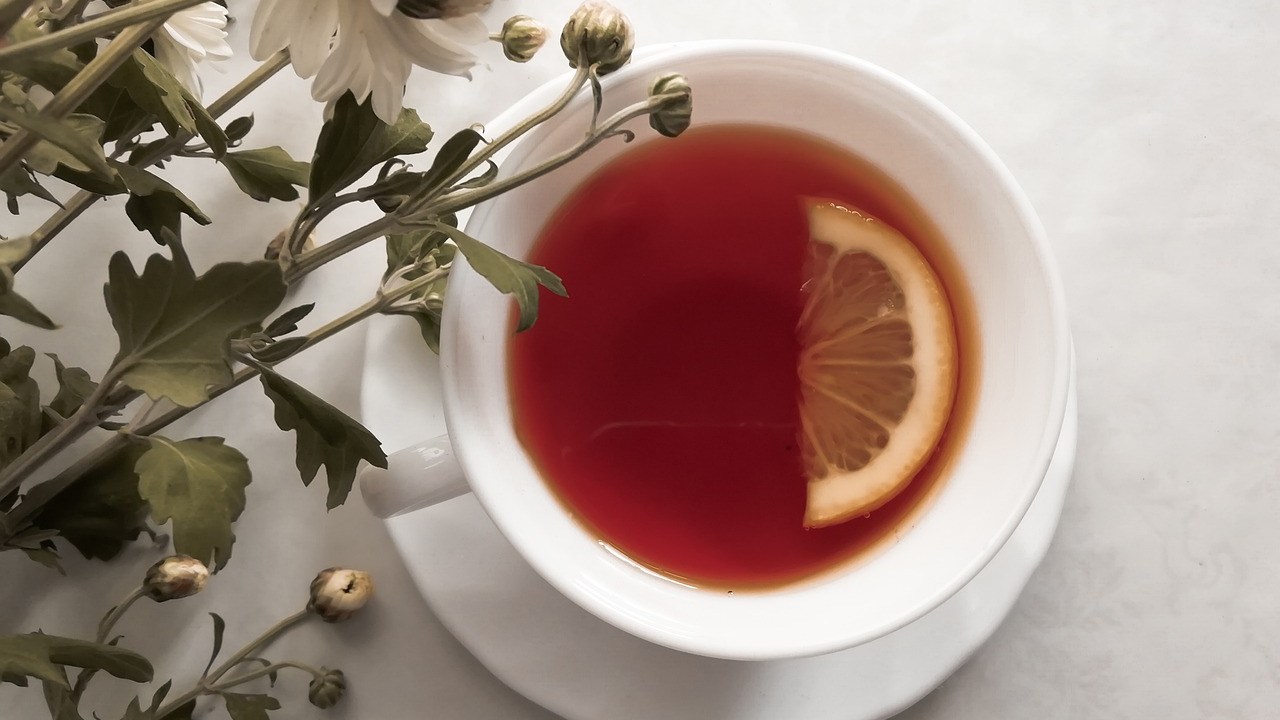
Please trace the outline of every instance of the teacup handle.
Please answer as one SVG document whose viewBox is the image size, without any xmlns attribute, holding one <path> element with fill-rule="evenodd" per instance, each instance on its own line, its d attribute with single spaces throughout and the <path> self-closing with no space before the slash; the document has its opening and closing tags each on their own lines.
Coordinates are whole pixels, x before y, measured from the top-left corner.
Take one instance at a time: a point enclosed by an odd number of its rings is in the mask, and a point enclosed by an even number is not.
<svg viewBox="0 0 1280 720">
<path fill-rule="evenodd" d="M 362 496 L 371 513 L 381 518 L 388 518 L 437 504 L 470 492 L 462 470 L 456 459 L 448 435 L 441 435 L 392 453 L 388 458 L 388 467 L 384 469 L 368 466 L 360 473 L 359 482 Z"/>
</svg>

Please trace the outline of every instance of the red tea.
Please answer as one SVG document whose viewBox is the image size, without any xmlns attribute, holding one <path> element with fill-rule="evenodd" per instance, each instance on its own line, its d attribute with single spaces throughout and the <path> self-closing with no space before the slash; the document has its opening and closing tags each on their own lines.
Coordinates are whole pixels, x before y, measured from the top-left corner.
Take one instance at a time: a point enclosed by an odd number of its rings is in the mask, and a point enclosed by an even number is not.
<svg viewBox="0 0 1280 720">
<path fill-rule="evenodd" d="M 513 409 L 522 442 L 549 485 L 572 514 L 600 539 L 638 562 L 689 584 L 728 588 L 767 587 L 801 579 L 848 560 L 903 529 L 938 483 L 972 402 L 974 346 L 966 296 L 943 244 L 922 212 L 880 172 L 846 152 L 809 136 L 760 127 L 727 125 L 694 129 L 675 140 L 650 141 L 607 164 L 575 190 L 544 228 L 529 259 L 560 274 L 571 296 L 567 299 L 545 295 L 536 327 L 512 340 L 509 362 Z M 802 197 L 832 198 L 859 208 L 894 226 L 922 250 L 944 281 L 957 323 L 960 346 L 960 389 L 946 433 L 928 464 L 896 498 L 870 515 L 818 530 L 803 527 L 806 485 L 798 442 L 799 346 L 796 334 L 809 238 Z"/>
</svg>

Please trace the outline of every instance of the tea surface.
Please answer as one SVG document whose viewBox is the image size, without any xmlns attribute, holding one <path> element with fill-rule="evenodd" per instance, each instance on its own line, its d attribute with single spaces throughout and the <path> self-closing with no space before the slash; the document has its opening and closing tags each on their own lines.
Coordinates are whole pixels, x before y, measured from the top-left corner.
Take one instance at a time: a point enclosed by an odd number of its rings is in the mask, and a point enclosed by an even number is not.
<svg viewBox="0 0 1280 720">
<path fill-rule="evenodd" d="M 692 585 L 730 588 L 770 587 L 804 578 L 850 559 L 904 528 L 937 484 L 961 435 L 974 392 L 974 347 L 966 295 L 940 237 L 885 175 L 838 148 L 801 134 L 749 126 L 710 126 L 689 131 L 678 139 L 648 141 L 605 166 L 574 192 L 545 227 L 529 259 L 561 275 L 571 298 L 545 296 L 537 324 L 512 340 L 508 365 L 514 413 L 522 441 L 548 483 L 573 515 L 602 540 L 643 565 Z M 960 390 L 948 429 L 929 463 L 897 497 L 868 516 L 818 530 L 803 527 L 806 485 L 799 449 L 797 321 L 801 312 L 808 233 L 802 199 L 806 197 L 832 198 L 859 208 L 894 226 L 924 252 L 945 283 L 960 330 Z"/>
</svg>

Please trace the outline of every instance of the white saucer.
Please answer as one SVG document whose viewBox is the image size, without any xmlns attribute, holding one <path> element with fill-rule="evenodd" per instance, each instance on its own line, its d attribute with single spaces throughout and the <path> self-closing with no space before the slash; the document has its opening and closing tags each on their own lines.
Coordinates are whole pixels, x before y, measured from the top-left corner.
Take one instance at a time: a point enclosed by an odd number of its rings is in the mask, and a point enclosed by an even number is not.
<svg viewBox="0 0 1280 720">
<path fill-rule="evenodd" d="M 1043 485 L 1019 527 L 993 560 L 964 588 L 928 615 L 889 635 L 850 650 L 819 657 L 754 663 L 707 659 L 653 645 L 606 624 L 560 595 L 527 565 L 470 495 L 388 520 L 390 534 L 418 588 L 442 622 L 498 679 L 534 702 L 569 720 L 662 718 L 668 720 L 723 718 L 747 720 L 788 718 L 866 720 L 889 717 L 919 700 L 957 669 L 997 629 L 1046 552 L 1056 528 L 1072 470 L 1077 436 L 1075 369 L 1060 442 Z M 363 417 L 390 450 L 443 432 L 435 359 L 423 344 L 412 322 L 380 322 L 371 329 L 362 398 Z"/>
</svg>

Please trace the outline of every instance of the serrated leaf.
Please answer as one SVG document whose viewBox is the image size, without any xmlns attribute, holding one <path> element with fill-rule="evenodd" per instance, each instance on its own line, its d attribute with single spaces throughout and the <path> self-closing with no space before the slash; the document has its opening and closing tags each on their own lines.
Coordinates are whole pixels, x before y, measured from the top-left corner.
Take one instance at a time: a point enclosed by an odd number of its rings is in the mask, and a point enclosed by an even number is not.
<svg viewBox="0 0 1280 720">
<path fill-rule="evenodd" d="M 272 337 L 277 337 L 291 333 L 297 330 L 297 323 L 306 317 L 315 307 L 315 303 L 308 303 L 290 309 L 282 313 L 268 324 L 264 330 L 265 334 Z"/>
<path fill-rule="evenodd" d="M 171 521 L 174 552 L 191 556 L 218 569 L 224 566 L 230 557 L 235 537 L 231 527 L 245 507 L 245 488 L 252 479 L 247 461 L 240 452 L 224 444 L 221 438 L 208 437 L 174 441 L 155 436 L 148 438 L 149 448 L 138 461 L 136 468 L 139 494 L 151 507 L 152 518 L 158 525 Z"/>
<path fill-rule="evenodd" d="M 40 391 L 37 382 L 29 376 L 35 357 L 35 352 L 29 347 L 22 346 L 0 356 L 0 468 L 4 468 L 40 437 L 41 427 L 39 404 Z"/>
<path fill-rule="evenodd" d="M 266 148 L 228 152 L 220 159 L 240 189 L 254 199 L 260 201 L 275 199 L 290 201 L 300 197 L 294 186 L 306 188 L 310 164 L 294 160 L 282 147 L 273 146 Z"/>
<path fill-rule="evenodd" d="M 56 197 L 40 184 L 23 164 L 15 164 L 0 174 L 0 191 L 6 195 L 8 200 L 8 207 L 11 214 L 18 214 L 17 198 L 29 195 L 34 196 L 61 207 L 61 204 Z M 0 264 L 7 264 L 1 259 Z"/>
<path fill-rule="evenodd" d="M 0 266 L 0 315 L 8 316 L 30 325 L 43 329 L 56 329 L 58 325 L 28 300 L 13 289 L 14 276 L 12 272 L 8 267 Z"/>
<path fill-rule="evenodd" d="M 221 650 L 225 628 L 225 620 L 219 615 L 213 612 L 209 613 L 212 618 L 213 624 L 213 639 L 211 656 L 201 676 L 202 679 L 207 676 L 209 671 Z"/>
<path fill-rule="evenodd" d="M 63 490 L 56 492 L 52 482 L 35 485 L 23 500 L 43 505 L 32 521 L 35 526 L 56 531 L 87 559 L 110 560 L 119 554 L 125 543 L 135 540 L 144 530 L 147 508 L 138 491 L 138 478 L 134 467 L 148 446 L 135 442 L 130 442 L 106 456 L 88 469 Z"/>
<path fill-rule="evenodd" d="M 35 82 L 51 92 L 57 92 L 83 68 L 83 64 L 74 53 L 67 49 L 62 48 L 55 50 L 46 50 L 5 59 L 5 70 L 22 76 Z M 35 14 L 30 14 L 16 22 L 9 34 L 9 42 L 16 43 L 43 37 L 48 32 L 38 27 Z"/>
<path fill-rule="evenodd" d="M 118 678 L 135 682 L 149 682 L 153 675 L 152 666 L 145 658 L 131 651 L 111 645 L 37 633 L 0 637 L 0 680 L 26 687 L 26 678 L 33 677 L 69 689 L 65 674 L 58 666 L 69 666 L 104 671 Z"/>
<path fill-rule="evenodd" d="M 420 119 L 415 111 L 408 109 L 402 110 L 395 125 L 388 125 L 376 117 L 369 101 L 359 104 L 349 92 L 337 100 L 332 118 L 324 124 L 317 142 L 308 185 L 310 202 L 349 186 L 371 169 L 392 158 L 424 152 L 432 136 L 431 128 Z"/>
<path fill-rule="evenodd" d="M 136 105 L 158 119 L 171 136 L 183 129 L 194 134 L 197 130 L 195 118 L 184 97 L 183 88 L 177 79 L 153 57 L 139 49 L 106 80 L 109 85 L 125 90 Z"/>
<path fill-rule="evenodd" d="M 260 322 L 279 305 L 286 291 L 277 262 L 221 263 L 197 278 L 181 254 L 174 261 L 155 254 L 148 259 L 142 274 L 138 276 L 125 253 L 117 252 L 109 263 L 109 281 L 106 288 L 107 307 L 121 343 L 113 366 L 121 370 L 120 381 L 155 398 L 167 397 L 178 405 L 192 407 L 208 399 L 208 386 L 230 382 L 232 374 L 223 353 L 226 340 L 240 329 Z"/>
<path fill-rule="evenodd" d="M 156 120 L 152 114 L 140 107 L 125 87 L 112 85 L 110 80 L 98 87 L 93 92 L 77 110 L 101 118 L 105 124 L 102 139 L 104 143 L 118 141 L 135 132 L 144 132 L 154 126 Z"/>
<path fill-rule="evenodd" d="M 137 167 L 113 161 L 113 165 L 131 195 L 125 206 L 126 213 L 137 229 L 150 233 L 159 244 L 165 244 L 164 234 L 166 230 L 175 237 L 181 237 L 181 222 L 180 215 L 184 214 L 200 225 L 209 225 L 211 221 L 187 196 L 159 176 Z"/>
<path fill-rule="evenodd" d="M 221 693 L 228 713 L 233 720 L 269 720 L 268 711 L 281 709 L 280 703 L 273 697 L 263 694 L 251 694 Z"/>
<path fill-rule="evenodd" d="M 103 130 L 102 120 L 89 115 L 73 114 L 61 119 L 54 119 L 18 111 L 4 104 L 0 104 L 0 119 L 27 130 L 42 139 L 43 143 L 38 143 L 23 157 L 31 167 L 42 174 L 52 174 L 58 164 L 108 180 L 114 177 L 114 173 L 108 163 L 99 140 Z"/>
<path fill-rule="evenodd" d="M 49 353 L 48 357 L 55 363 L 55 376 L 59 384 L 59 390 L 48 406 L 64 418 L 70 417 L 92 393 L 97 387 L 97 383 L 92 380 L 87 371 L 77 367 L 66 367 L 56 354 Z"/>
<path fill-rule="evenodd" d="M 322 465 L 326 468 L 328 487 L 327 508 L 333 509 L 344 502 L 351 489 L 360 460 L 365 460 L 377 467 L 386 468 L 386 457 L 377 438 L 359 423 L 301 386 L 270 370 L 266 370 L 260 375 L 264 390 L 275 406 L 275 422 L 283 431 L 296 430 L 296 464 L 305 485 L 309 485 Z"/>
<path fill-rule="evenodd" d="M 456 244 L 474 270 L 484 277 L 499 291 L 513 296 L 518 303 L 519 311 L 518 332 L 530 328 L 536 320 L 539 300 L 538 289 L 539 284 L 561 297 L 567 297 L 567 291 L 558 276 L 543 267 L 516 260 L 484 244 L 456 228 L 441 224 L 434 227 L 446 233 Z"/>
</svg>

